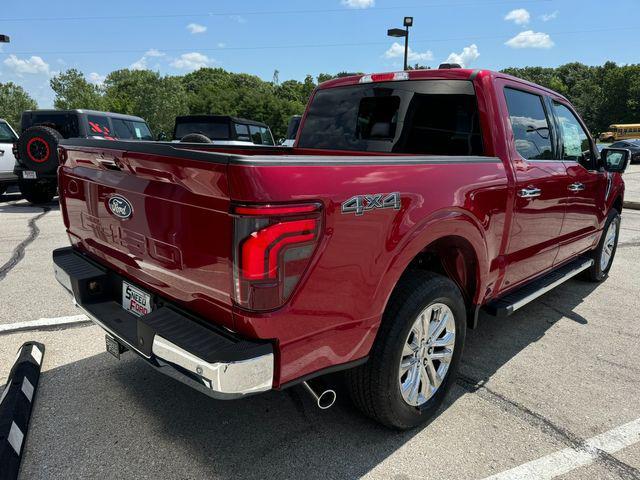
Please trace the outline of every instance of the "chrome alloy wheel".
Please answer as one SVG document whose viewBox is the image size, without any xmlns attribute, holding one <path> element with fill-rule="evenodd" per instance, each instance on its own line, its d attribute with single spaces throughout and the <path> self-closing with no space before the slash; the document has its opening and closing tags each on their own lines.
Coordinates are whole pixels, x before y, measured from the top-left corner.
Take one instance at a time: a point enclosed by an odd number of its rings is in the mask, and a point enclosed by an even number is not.
<svg viewBox="0 0 640 480">
<path fill-rule="evenodd" d="M 620 218 L 615 218 L 610 224 L 606 232 L 605 238 L 602 250 L 600 261 L 600 271 L 605 272 L 608 267 L 611 260 L 614 249 L 616 245 L 617 235 L 618 231 L 617 226 Z"/>
<path fill-rule="evenodd" d="M 420 406 L 429 400 L 436 392 L 444 380 L 452 360 L 456 334 L 455 327 L 455 321 L 453 313 L 447 305 L 440 303 L 435 303 L 424 309 L 417 317 L 404 343 L 399 368 L 399 381 L 400 391 L 405 402 L 412 406 Z"/>
</svg>

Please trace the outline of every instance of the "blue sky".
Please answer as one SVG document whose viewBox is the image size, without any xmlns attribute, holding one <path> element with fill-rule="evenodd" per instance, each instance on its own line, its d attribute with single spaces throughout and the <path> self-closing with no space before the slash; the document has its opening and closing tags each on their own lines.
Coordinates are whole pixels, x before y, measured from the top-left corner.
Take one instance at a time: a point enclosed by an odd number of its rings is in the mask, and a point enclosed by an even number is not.
<svg viewBox="0 0 640 480">
<path fill-rule="evenodd" d="M 341 71 L 377 72 L 400 69 L 402 49 L 386 36 L 386 28 L 402 26 L 403 15 L 413 15 L 415 25 L 411 31 L 411 60 L 434 67 L 446 60 L 458 61 L 472 67 L 498 69 L 510 66 L 554 66 L 573 61 L 596 65 L 609 60 L 624 64 L 640 62 L 640 0 L 612 0 L 605 2 L 590 0 L 374 0 L 280 1 L 228 0 L 210 1 L 185 0 L 180 2 L 166 0 L 90 2 L 83 0 L 46 1 L 2 0 L 0 11 L 0 33 L 10 35 L 12 42 L 0 50 L 0 82 L 12 81 L 25 87 L 42 107 L 51 106 L 54 96 L 47 84 L 52 75 L 67 68 L 78 68 L 94 82 L 99 82 L 110 71 L 121 68 L 149 68 L 165 74 L 181 74 L 202 66 L 219 66 L 232 71 L 253 73 L 269 81 L 277 68 L 280 80 Z"/>
</svg>

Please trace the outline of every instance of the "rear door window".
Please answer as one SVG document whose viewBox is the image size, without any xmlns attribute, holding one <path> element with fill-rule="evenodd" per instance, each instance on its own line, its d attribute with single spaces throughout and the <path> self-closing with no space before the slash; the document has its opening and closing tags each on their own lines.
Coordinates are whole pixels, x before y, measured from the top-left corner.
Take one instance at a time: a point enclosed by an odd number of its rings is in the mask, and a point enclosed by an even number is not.
<svg viewBox="0 0 640 480">
<path fill-rule="evenodd" d="M 101 115 L 88 115 L 87 119 L 88 121 L 88 136 L 98 137 L 102 137 L 108 139 L 114 139 L 114 134 L 111 130 L 108 117 Z"/>
<path fill-rule="evenodd" d="M 524 159 L 533 160 L 548 160 L 554 158 L 551 133 L 547 116 L 543 104 L 543 98 L 538 95 L 510 88 L 505 88 L 505 95 L 514 137 L 516 150 Z"/>
<path fill-rule="evenodd" d="M 303 148 L 419 154 L 450 155 L 483 155 L 483 147 L 476 96 L 472 82 L 464 80 L 424 80 L 418 81 L 383 82 L 318 90 L 312 101 L 299 137 L 298 146 Z"/>
<path fill-rule="evenodd" d="M 236 134 L 236 139 L 239 141 L 245 141 L 249 142 L 252 141 L 248 125 L 244 124 L 235 123 L 234 126 Z"/>
</svg>

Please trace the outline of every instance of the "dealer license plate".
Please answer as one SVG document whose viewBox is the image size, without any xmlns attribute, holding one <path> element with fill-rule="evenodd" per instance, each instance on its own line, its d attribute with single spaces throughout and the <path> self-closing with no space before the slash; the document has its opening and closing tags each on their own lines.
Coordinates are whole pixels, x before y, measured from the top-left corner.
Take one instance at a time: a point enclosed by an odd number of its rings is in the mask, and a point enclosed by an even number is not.
<svg viewBox="0 0 640 480">
<path fill-rule="evenodd" d="M 122 288 L 122 305 L 123 309 L 137 316 L 143 316 L 151 312 L 151 294 L 148 293 L 123 281 Z"/>
</svg>

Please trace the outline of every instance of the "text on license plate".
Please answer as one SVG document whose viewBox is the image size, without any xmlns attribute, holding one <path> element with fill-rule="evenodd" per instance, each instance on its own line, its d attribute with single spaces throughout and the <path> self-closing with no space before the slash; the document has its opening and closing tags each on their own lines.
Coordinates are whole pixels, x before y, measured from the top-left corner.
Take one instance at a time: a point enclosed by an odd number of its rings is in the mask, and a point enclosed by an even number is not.
<svg viewBox="0 0 640 480">
<path fill-rule="evenodd" d="M 142 316 L 151 312 L 151 295 L 131 285 L 124 281 L 122 282 L 122 306 L 125 310 L 138 316 Z"/>
</svg>

